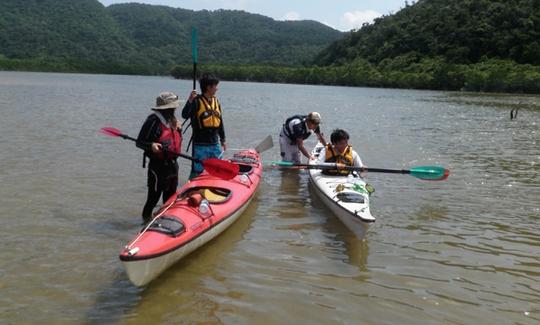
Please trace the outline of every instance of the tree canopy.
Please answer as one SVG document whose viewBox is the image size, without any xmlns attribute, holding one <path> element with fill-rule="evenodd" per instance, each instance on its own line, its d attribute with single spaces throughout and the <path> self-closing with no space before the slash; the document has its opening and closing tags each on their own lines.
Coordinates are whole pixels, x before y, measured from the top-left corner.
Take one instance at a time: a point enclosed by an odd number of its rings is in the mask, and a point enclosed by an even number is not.
<svg viewBox="0 0 540 325">
<path fill-rule="evenodd" d="M 277 21 L 267 17 L 240 11 L 223 10 L 213 11 L 197 11 L 134 3 L 113 5 L 105 7 L 96 0 L 2 0 L 2 9 L 0 13 L 0 56 L 8 59 L 53 62 L 82 66 L 96 64 L 145 67 L 157 73 L 165 73 L 175 64 L 189 63 L 191 59 L 190 40 L 191 28 L 196 27 L 199 32 L 200 61 L 207 63 L 219 63 L 299 65 L 312 61 L 318 52 L 342 36 L 341 32 L 315 21 Z"/>
<path fill-rule="evenodd" d="M 521 64 L 531 64 L 540 65 L 540 0 L 420 0 L 411 5 L 407 4 L 403 9 L 394 14 L 376 19 L 373 24 L 365 25 L 359 30 L 350 32 L 342 39 L 334 43 L 319 54 L 314 62 L 319 65 L 345 64 L 360 57 L 376 65 L 385 60 L 400 57 L 411 62 L 419 62 L 424 58 L 443 57 L 447 63 L 472 64 L 488 59 L 509 59 Z"/>
</svg>

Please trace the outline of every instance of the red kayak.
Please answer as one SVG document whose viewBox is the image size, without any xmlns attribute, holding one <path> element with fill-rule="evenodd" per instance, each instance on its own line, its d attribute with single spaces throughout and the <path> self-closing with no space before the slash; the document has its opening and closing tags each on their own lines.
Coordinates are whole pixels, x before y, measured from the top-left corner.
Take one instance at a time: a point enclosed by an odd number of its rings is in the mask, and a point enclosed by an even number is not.
<svg viewBox="0 0 540 325">
<path fill-rule="evenodd" d="M 262 165 L 259 154 L 255 149 L 237 152 L 229 162 L 239 165 L 239 173 L 230 180 L 226 180 L 210 175 L 206 171 L 183 186 L 162 206 L 153 219 L 122 251 L 119 256 L 124 265 L 130 281 L 137 286 L 143 286 L 157 277 L 165 270 L 188 254 L 212 239 L 229 227 L 245 210 L 253 198 L 258 188 L 262 174 Z"/>
</svg>

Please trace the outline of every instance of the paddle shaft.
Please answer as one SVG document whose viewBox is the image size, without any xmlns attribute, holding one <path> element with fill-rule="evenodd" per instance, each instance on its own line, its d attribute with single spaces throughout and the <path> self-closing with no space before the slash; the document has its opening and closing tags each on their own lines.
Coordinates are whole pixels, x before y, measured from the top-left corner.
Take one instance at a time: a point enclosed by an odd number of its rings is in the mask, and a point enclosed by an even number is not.
<svg viewBox="0 0 540 325">
<path fill-rule="evenodd" d="M 322 163 L 317 165 L 303 164 L 296 164 L 288 162 L 272 162 L 273 165 L 287 168 L 306 169 L 334 169 L 352 171 L 385 173 L 402 174 L 406 174 L 421 179 L 439 181 L 447 179 L 450 173 L 448 169 L 438 166 L 418 166 L 408 170 L 404 169 L 389 169 L 375 168 L 361 167 L 338 165 L 335 163 Z"/>
<path fill-rule="evenodd" d="M 197 30 L 196 28 L 192 28 L 192 48 L 193 68 L 193 90 L 196 90 L 196 75 L 198 58 L 197 39 Z"/>
<path fill-rule="evenodd" d="M 184 158 L 198 163 L 202 163 L 202 161 L 193 157 L 181 153 L 177 154 L 169 151 L 165 150 L 163 151 L 170 155 Z M 152 143 L 138 141 L 138 140 L 125 134 L 118 134 L 118 136 L 123 138 L 124 139 L 130 140 L 135 142 L 144 146 L 150 147 Z"/>
<path fill-rule="evenodd" d="M 193 64 L 193 90 L 196 90 L 196 78 L 197 64 L 195 61 Z"/>
<path fill-rule="evenodd" d="M 387 173 L 406 174 L 410 174 L 410 170 L 404 170 L 406 169 L 399 170 L 393 169 L 371 168 L 364 167 L 346 166 L 342 166 L 338 167 L 336 164 L 331 163 L 327 164 L 321 165 L 297 164 L 291 165 L 291 167 L 298 167 L 308 169 L 337 169 L 353 171 L 370 172 Z M 285 167 L 287 166 L 282 166 Z"/>
</svg>

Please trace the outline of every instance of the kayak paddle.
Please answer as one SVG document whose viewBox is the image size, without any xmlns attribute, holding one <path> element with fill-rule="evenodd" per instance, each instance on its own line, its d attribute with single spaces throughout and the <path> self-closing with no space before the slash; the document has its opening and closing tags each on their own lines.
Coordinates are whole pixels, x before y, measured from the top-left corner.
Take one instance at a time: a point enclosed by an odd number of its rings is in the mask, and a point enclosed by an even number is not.
<svg viewBox="0 0 540 325">
<path fill-rule="evenodd" d="M 263 152 L 273 147 L 273 141 L 271 136 L 269 134 L 267 137 L 256 146 L 255 145 L 255 150 L 259 153 Z"/>
<path fill-rule="evenodd" d="M 192 28 L 192 38 L 191 42 L 192 48 L 193 68 L 193 90 L 197 89 L 196 88 L 196 74 L 198 58 L 197 41 L 197 30 L 196 28 Z"/>
<path fill-rule="evenodd" d="M 409 170 L 402 169 L 400 170 L 363 167 L 345 166 L 339 167 L 334 163 L 327 163 L 315 165 L 303 164 L 295 164 L 291 162 L 274 161 L 270 164 L 274 166 L 298 169 L 342 169 L 351 171 L 387 173 L 408 174 L 414 177 L 424 180 L 442 181 L 448 178 L 450 171 L 440 166 L 420 166 L 414 167 Z"/>
<path fill-rule="evenodd" d="M 228 180 L 234 178 L 239 172 L 239 167 L 238 165 L 225 160 L 223 160 L 216 158 L 211 158 L 203 160 L 202 161 L 193 157 L 181 153 L 177 154 L 168 153 L 176 156 L 180 157 L 196 162 L 201 163 L 205 169 L 212 175 L 222 179 Z M 138 142 L 137 139 L 131 137 L 123 133 L 118 129 L 110 127 L 104 127 L 100 129 L 100 132 L 106 135 L 113 137 L 119 137 L 136 142 Z M 150 146 L 149 142 L 143 144 Z"/>
</svg>

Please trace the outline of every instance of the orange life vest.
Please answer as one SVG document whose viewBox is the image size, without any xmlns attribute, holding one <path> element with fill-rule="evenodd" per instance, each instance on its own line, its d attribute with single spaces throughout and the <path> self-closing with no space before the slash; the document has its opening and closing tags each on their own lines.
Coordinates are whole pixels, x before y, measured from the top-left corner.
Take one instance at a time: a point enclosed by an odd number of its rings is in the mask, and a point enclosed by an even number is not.
<svg viewBox="0 0 540 325">
<path fill-rule="evenodd" d="M 221 123 L 221 108 L 219 103 L 216 97 L 212 97 L 209 102 L 203 95 L 198 96 L 198 110 L 196 114 L 196 118 L 198 122 L 200 128 L 208 128 L 215 129 L 220 127 Z"/>
<path fill-rule="evenodd" d="M 343 153 L 336 153 L 332 144 L 330 143 L 326 144 L 325 162 L 338 163 L 343 164 L 347 166 L 353 166 L 354 163 L 352 146 L 348 145 Z M 328 169 L 323 171 L 324 174 L 333 175 L 346 175 L 350 173 L 350 171 L 342 169 Z"/>
</svg>

